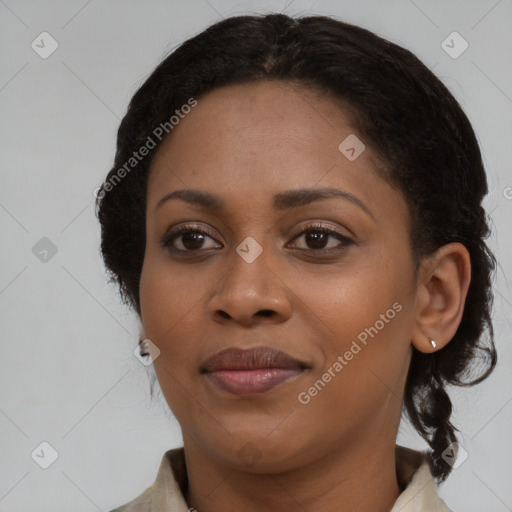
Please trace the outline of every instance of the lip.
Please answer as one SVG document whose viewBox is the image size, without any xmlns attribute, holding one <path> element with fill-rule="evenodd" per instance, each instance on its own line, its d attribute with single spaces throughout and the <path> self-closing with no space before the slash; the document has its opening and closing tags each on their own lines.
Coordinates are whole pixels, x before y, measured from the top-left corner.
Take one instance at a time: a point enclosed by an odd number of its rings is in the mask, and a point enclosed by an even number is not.
<svg viewBox="0 0 512 512">
<path fill-rule="evenodd" d="M 303 373 L 309 366 L 304 362 L 294 358 L 286 353 L 270 347 L 262 346 L 243 350 L 234 348 L 226 349 L 217 353 L 201 365 L 200 372 L 206 375 L 212 383 L 223 390 L 236 395 L 248 395 L 264 393 L 289 380 Z"/>
</svg>

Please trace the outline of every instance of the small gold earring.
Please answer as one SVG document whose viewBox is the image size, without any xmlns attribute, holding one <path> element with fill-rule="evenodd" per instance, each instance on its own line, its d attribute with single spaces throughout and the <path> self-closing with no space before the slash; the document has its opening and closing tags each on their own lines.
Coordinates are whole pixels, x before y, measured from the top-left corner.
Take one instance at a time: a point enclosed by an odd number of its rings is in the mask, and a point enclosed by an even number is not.
<svg viewBox="0 0 512 512">
<path fill-rule="evenodd" d="M 430 342 L 433 348 L 436 349 L 436 345 L 437 346 L 435 341 L 432 339 L 431 338 Z"/>
</svg>

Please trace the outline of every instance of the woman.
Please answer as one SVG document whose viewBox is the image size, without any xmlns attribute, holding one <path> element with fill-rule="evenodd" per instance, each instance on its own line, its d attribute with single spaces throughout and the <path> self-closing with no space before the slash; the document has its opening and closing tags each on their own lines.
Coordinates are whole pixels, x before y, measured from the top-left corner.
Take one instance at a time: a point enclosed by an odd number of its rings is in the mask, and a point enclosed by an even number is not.
<svg viewBox="0 0 512 512">
<path fill-rule="evenodd" d="M 469 121 L 449 91 L 414 55 L 366 30 L 323 16 L 292 18 L 282 14 L 226 18 L 183 44 L 161 63 L 134 96 L 119 129 L 115 162 L 98 195 L 98 217 L 102 227 L 102 256 L 125 301 L 137 312 L 142 324 L 141 352 L 151 357 L 161 389 L 183 432 L 183 448 L 165 452 L 154 484 L 118 511 L 308 510 L 393 512 L 450 510 L 436 492 L 435 481 L 442 482 L 451 472 L 458 450 L 446 384 L 467 385 L 478 383 L 490 374 L 496 362 L 491 319 L 491 276 L 496 261 L 484 242 L 489 232 L 482 200 L 488 189 L 479 148 Z M 431 448 L 425 454 L 395 444 L 402 411 Z M 475 359 L 485 354 L 487 364 L 476 379 L 465 381 Z"/>
</svg>

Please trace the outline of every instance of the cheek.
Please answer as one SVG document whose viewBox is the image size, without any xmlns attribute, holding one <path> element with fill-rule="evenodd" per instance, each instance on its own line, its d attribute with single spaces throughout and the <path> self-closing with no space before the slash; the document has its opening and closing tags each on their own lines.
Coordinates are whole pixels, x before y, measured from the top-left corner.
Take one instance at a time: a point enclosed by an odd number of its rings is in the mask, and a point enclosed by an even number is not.
<svg viewBox="0 0 512 512">
<path fill-rule="evenodd" d="M 400 397 L 403 377 L 407 370 L 413 321 L 413 268 L 406 254 L 389 251 L 387 260 L 382 253 L 341 273 L 329 277 L 305 276 L 301 285 L 307 293 L 308 316 L 317 324 L 318 343 L 323 355 L 323 362 L 311 376 L 308 384 L 314 388 L 302 390 L 317 403 L 310 409 L 326 407 L 341 410 L 364 411 L 372 404 L 376 405 L 391 393 Z"/>
<path fill-rule="evenodd" d="M 152 265 L 146 261 L 141 275 L 140 290 L 141 316 L 145 334 L 160 350 L 160 354 L 155 363 L 155 368 L 159 380 L 168 378 L 161 374 L 162 369 L 171 370 L 173 375 L 178 362 L 182 363 L 183 354 L 179 351 L 185 352 L 187 345 L 186 335 L 183 331 L 187 318 L 193 311 L 194 301 L 193 291 L 184 287 L 180 280 L 175 278 L 173 274 L 162 269 L 157 265 Z M 179 343 L 173 343 L 176 339 Z"/>
<path fill-rule="evenodd" d="M 376 424 L 382 428 L 395 421 L 401 407 L 401 399 L 410 357 L 410 344 L 406 343 L 408 321 L 404 308 L 385 324 L 374 321 L 366 327 L 356 319 L 331 325 L 332 330 L 338 329 L 333 337 L 324 344 L 325 357 L 323 365 L 315 369 L 295 398 L 300 404 L 296 418 L 301 418 L 302 428 L 307 424 L 311 430 L 319 430 L 325 439 L 333 439 L 341 437 L 351 439 L 358 435 L 362 425 Z"/>
<path fill-rule="evenodd" d="M 154 362 L 154 368 L 158 381 L 168 405 L 175 415 L 182 420 L 184 412 L 191 406 L 188 390 L 193 389 L 190 384 L 190 369 L 195 364 L 190 349 L 190 339 L 193 326 L 194 308 L 198 307 L 198 300 L 203 292 L 195 286 L 186 286 L 183 277 L 170 270 L 167 265 L 153 262 L 147 257 L 141 276 L 140 288 L 141 316 L 146 336 L 159 348 L 160 353 Z"/>
<path fill-rule="evenodd" d="M 194 316 L 194 308 L 199 307 L 200 298 L 206 293 L 208 285 L 202 278 L 198 279 L 196 274 L 188 278 L 186 273 L 177 271 L 177 266 L 172 267 L 164 258 L 156 258 L 149 255 L 145 259 L 141 275 L 140 288 L 140 296 L 142 319 L 149 338 L 151 333 L 156 337 L 160 337 L 162 342 L 165 342 L 165 335 L 162 339 L 165 332 L 173 333 L 174 328 L 179 328 L 180 319 L 185 319 L 190 315 Z"/>
<path fill-rule="evenodd" d="M 300 280 L 293 284 L 289 283 L 290 287 L 299 298 L 298 305 L 304 304 L 304 311 L 317 326 L 323 335 L 341 340 L 339 349 L 343 348 L 345 342 L 356 337 L 360 333 L 378 322 L 379 332 L 385 324 L 387 332 L 391 324 L 396 324 L 395 318 L 404 314 L 398 315 L 396 310 L 400 307 L 392 305 L 397 302 L 401 304 L 403 309 L 412 285 L 409 275 L 409 262 L 397 260 L 394 265 L 380 254 L 374 258 L 361 259 L 357 264 L 349 265 L 338 271 L 321 274 L 302 272 Z"/>
</svg>

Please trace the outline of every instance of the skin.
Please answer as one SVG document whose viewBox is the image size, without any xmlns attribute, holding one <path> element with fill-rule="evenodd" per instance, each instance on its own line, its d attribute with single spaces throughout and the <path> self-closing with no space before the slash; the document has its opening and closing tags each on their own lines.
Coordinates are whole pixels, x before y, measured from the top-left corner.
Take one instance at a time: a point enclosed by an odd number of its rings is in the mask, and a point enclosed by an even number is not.
<svg viewBox="0 0 512 512">
<path fill-rule="evenodd" d="M 410 243 L 410 217 L 403 194 L 376 173 L 377 157 L 367 141 L 351 127 L 349 116 L 326 95 L 288 83 L 272 81 L 219 88 L 198 99 L 198 105 L 176 126 L 155 155 L 148 183 L 146 219 L 146 251 L 140 285 L 142 333 L 162 351 L 153 363 L 162 391 L 182 430 L 189 482 L 186 502 L 200 512 L 225 510 L 270 511 L 296 509 L 312 511 L 389 511 L 402 490 L 396 480 L 394 451 L 405 383 L 413 348 L 432 353 L 431 338 L 436 340 L 438 351 L 453 337 L 461 318 L 470 276 L 469 254 L 461 244 L 448 244 L 423 261 L 416 273 Z M 261 345 L 272 346 L 310 364 L 309 370 L 265 393 L 245 398 L 222 392 L 198 371 L 202 362 L 224 348 L 250 348 Z M 297 400 L 347 351 L 363 330 L 373 325 L 397 302 L 403 307 L 344 367 L 306 406 Z M 274 195 L 289 189 L 333 187 L 355 196 L 365 207 L 345 198 L 334 197 L 279 211 L 272 209 Z M 226 204 L 226 210 L 216 211 L 175 198 L 155 207 L 166 194 L 181 189 L 196 189 L 218 195 Z M 199 242 L 179 236 L 172 241 L 175 248 L 190 252 L 177 254 L 159 243 L 170 228 L 185 226 L 210 232 Z M 367 146 L 355 161 L 349 161 L 337 148 L 349 134 L 356 134 Z M 344 243 L 331 234 L 320 243 L 306 237 L 304 230 L 310 222 L 320 223 L 351 240 Z M 263 252 L 249 264 L 235 250 L 247 237 L 255 238 Z"/>
</svg>

